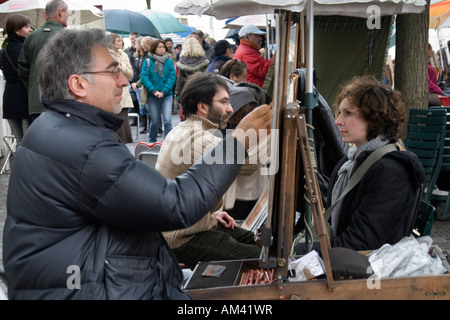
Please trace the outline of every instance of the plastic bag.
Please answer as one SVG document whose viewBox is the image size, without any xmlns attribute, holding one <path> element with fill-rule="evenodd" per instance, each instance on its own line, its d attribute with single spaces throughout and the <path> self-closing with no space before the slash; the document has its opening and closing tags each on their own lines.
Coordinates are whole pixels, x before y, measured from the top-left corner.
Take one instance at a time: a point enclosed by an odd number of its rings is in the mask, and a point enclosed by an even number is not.
<svg viewBox="0 0 450 320">
<path fill-rule="evenodd" d="M 307 254 L 300 258 L 294 261 L 290 262 L 289 267 L 290 271 L 294 270 L 295 272 L 294 276 L 290 277 L 288 281 L 299 281 L 310 280 L 325 274 L 325 270 L 322 259 L 317 252 L 313 250 Z"/>
<path fill-rule="evenodd" d="M 428 236 L 421 237 L 416 239 L 412 236 L 404 238 L 394 245 L 386 244 L 379 249 L 370 254 L 368 258 L 372 268 L 377 278 L 391 278 L 415 276 L 439 275 L 445 273 L 446 269 L 439 257 L 434 257 L 428 253 L 432 243 L 432 239 Z"/>
</svg>

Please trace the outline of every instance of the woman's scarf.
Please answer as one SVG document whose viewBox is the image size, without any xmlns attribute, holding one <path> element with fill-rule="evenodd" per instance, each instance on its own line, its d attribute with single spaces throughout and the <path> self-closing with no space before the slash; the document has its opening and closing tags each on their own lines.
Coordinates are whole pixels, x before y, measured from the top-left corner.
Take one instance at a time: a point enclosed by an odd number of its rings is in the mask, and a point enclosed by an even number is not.
<svg viewBox="0 0 450 320">
<path fill-rule="evenodd" d="M 361 153 L 365 151 L 369 151 L 377 149 L 389 143 L 384 136 L 380 135 L 374 139 L 370 140 L 365 143 L 358 149 L 355 145 L 349 148 L 347 157 L 348 159 L 341 167 L 338 173 L 338 177 L 332 191 L 332 204 L 334 204 L 339 198 L 343 192 L 349 181 L 354 167 L 355 161 Z M 342 201 L 336 205 L 331 215 L 331 223 L 334 235 L 337 235 L 337 230 L 339 218 L 341 211 Z"/>
<path fill-rule="evenodd" d="M 154 72 L 159 74 L 160 77 L 163 77 L 164 65 L 165 61 L 170 58 L 169 57 L 168 53 L 163 54 L 165 55 L 160 56 L 155 54 L 151 54 L 151 57 L 155 60 L 154 71 Z"/>
<path fill-rule="evenodd" d="M 198 65 L 202 63 L 206 60 L 207 60 L 205 56 L 198 57 L 188 56 L 183 56 L 179 58 L 178 62 L 187 66 L 189 66 L 193 67 Z"/>
</svg>

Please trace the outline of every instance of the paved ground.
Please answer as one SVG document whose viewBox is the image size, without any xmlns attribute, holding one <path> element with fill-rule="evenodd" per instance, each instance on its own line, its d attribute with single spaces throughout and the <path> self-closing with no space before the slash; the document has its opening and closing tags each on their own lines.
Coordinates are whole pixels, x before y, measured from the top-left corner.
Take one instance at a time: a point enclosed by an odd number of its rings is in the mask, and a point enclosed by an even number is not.
<svg viewBox="0 0 450 320">
<path fill-rule="evenodd" d="M 440 247 L 446 256 L 450 251 L 450 221 L 435 221 L 432 228 L 431 234 L 434 244 Z M 9 178 L 9 173 L 0 175 L 0 269 L 3 265 L 2 256 L 2 249 L 3 229 L 6 217 L 6 201 Z M 134 142 L 127 145 L 132 153 L 134 154 L 134 149 L 137 143 L 142 142 L 148 142 L 148 136 L 144 134 L 139 134 L 138 138 Z M 176 126 L 180 120 L 177 114 L 173 118 L 173 126 Z M 0 281 L 0 301 L 1 299 L 1 289 L 5 290 L 3 283 Z M 133 137 L 136 137 L 136 126 L 132 127 Z M 163 141 L 160 138 L 159 141 Z"/>
</svg>

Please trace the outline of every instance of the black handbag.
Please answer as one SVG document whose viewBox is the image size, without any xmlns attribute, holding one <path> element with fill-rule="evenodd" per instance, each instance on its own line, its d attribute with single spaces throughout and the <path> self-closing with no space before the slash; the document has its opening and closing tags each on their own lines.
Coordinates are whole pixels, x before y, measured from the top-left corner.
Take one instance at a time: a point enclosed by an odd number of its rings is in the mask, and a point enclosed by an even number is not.
<svg viewBox="0 0 450 320">
<path fill-rule="evenodd" d="M 435 215 L 436 209 L 434 206 L 429 203 L 422 200 L 421 200 L 413 230 L 412 234 L 416 237 L 424 236 L 430 234 L 428 234 L 431 229 L 432 220 L 430 218 Z"/>
</svg>

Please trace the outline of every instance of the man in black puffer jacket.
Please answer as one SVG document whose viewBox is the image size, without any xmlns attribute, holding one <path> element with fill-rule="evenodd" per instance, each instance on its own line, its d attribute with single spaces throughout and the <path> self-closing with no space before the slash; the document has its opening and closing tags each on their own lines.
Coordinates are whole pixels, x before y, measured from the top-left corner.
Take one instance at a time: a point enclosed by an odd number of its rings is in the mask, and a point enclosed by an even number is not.
<svg viewBox="0 0 450 320">
<path fill-rule="evenodd" d="M 8 214 L 4 229 L 3 258 L 10 299 L 190 299 L 181 289 L 182 271 L 160 232 L 189 227 L 210 210 L 235 179 L 243 162 L 241 150 L 246 139 L 242 135 L 228 136 L 206 156 L 219 160 L 210 165 L 211 160 L 200 162 L 183 175 L 173 180 L 166 179 L 145 163 L 136 160 L 114 131 L 120 127 L 122 120 L 115 116 L 121 109 L 121 97 L 123 89 L 128 83 L 117 62 L 109 52 L 105 32 L 96 28 L 82 31 L 62 30 L 51 38 L 38 57 L 41 91 L 47 110 L 31 126 L 16 154 L 8 191 Z M 269 108 L 259 109 L 242 123 L 241 129 L 268 129 L 271 122 Z"/>
</svg>

